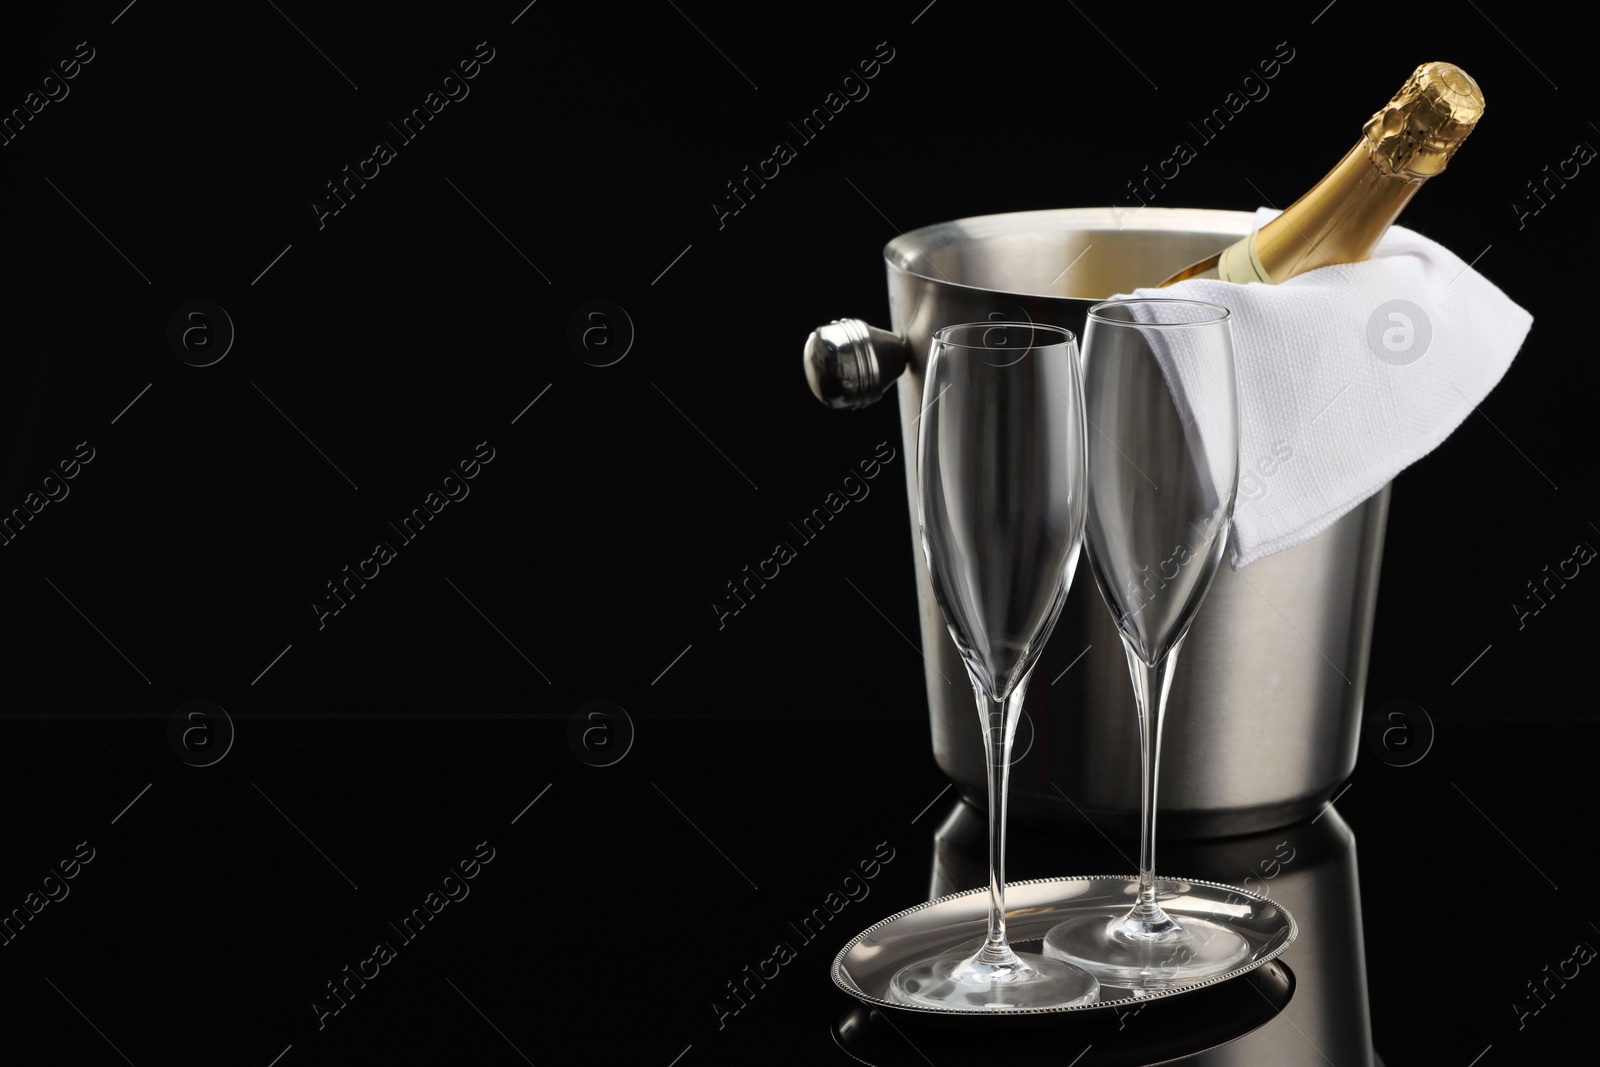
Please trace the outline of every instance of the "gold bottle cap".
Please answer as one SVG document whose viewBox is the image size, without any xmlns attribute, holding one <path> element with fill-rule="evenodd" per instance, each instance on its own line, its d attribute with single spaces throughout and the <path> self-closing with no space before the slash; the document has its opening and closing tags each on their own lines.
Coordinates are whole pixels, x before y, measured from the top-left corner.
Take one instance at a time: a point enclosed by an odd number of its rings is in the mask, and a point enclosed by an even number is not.
<svg viewBox="0 0 1600 1067">
<path fill-rule="evenodd" d="M 1484 112 L 1484 96 L 1475 81 L 1464 71 L 1449 62 L 1430 62 L 1418 67 L 1393 98 L 1368 121 L 1363 130 L 1373 163 L 1386 175 L 1422 181 L 1441 172 L 1456 149 L 1472 131 Z"/>
</svg>

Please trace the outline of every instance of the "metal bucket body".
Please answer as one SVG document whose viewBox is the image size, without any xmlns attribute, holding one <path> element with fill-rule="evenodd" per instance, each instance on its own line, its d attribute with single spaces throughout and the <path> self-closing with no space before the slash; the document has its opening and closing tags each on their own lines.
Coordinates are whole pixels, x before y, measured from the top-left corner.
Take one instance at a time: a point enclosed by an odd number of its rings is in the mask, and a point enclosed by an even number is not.
<svg viewBox="0 0 1600 1067">
<path fill-rule="evenodd" d="M 1219 836 L 1281 826 L 1312 814 L 1354 769 L 1389 491 L 1388 486 L 1311 540 L 1234 572 L 1224 563 L 1183 646 L 1171 689 L 1162 748 L 1158 799 L 1162 837 Z M 1094 207 L 988 216 L 939 224 L 900 236 L 885 247 L 893 330 L 904 342 L 906 369 L 898 381 L 904 453 L 913 458 L 931 334 L 944 325 L 984 320 L 1033 321 L 1064 327 L 1082 337 L 1086 311 L 1095 301 L 1157 281 L 1249 232 L 1250 212 L 1144 208 L 1135 213 Z M 1129 673 L 1118 633 L 1087 566 L 1081 565 L 1060 618 L 1031 678 L 1011 774 L 1011 817 L 1137 837 L 1138 734 Z M 915 461 L 905 464 L 934 752 L 940 766 L 979 804 L 986 794 L 983 736 L 966 672 L 932 593 L 917 525 Z M 1265 457 L 1240 456 L 1243 473 Z"/>
</svg>

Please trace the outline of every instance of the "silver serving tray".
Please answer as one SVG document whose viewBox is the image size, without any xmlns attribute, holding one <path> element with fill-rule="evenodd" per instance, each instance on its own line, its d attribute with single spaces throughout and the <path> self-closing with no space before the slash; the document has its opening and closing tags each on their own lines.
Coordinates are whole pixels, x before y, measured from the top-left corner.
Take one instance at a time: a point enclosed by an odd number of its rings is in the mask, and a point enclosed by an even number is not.
<svg viewBox="0 0 1600 1067">
<path fill-rule="evenodd" d="M 987 887 L 944 896 L 890 916 L 855 937 L 835 956 L 832 978 L 841 990 L 877 1008 L 924 1017 L 1059 1016 L 1063 1022 L 1189 993 L 1243 975 L 1278 957 L 1295 939 L 1299 929 L 1289 912 L 1273 900 L 1224 884 L 1158 876 L 1157 895 L 1162 907 L 1180 922 L 1188 916 L 1225 921 L 1245 937 L 1251 952 L 1239 966 L 1221 975 L 1160 989 L 1135 990 L 1102 983 L 1099 1000 L 1089 1004 L 1047 1009 L 932 1008 L 891 1000 L 890 981 L 901 967 L 955 948 L 977 948 L 986 936 L 989 900 Z M 1011 883 L 1006 886 L 1007 939 L 1020 951 L 1039 952 L 1043 937 L 1055 924 L 1088 912 L 1132 907 L 1137 890 L 1137 878 L 1123 875 L 1044 879 Z"/>
</svg>

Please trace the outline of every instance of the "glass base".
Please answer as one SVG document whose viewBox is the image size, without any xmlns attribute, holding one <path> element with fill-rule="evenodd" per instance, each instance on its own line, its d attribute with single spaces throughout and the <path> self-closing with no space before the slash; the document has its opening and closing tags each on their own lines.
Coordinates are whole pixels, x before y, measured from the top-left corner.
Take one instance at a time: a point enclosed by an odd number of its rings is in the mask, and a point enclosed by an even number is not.
<svg viewBox="0 0 1600 1067">
<path fill-rule="evenodd" d="M 1044 938 L 1044 956 L 1082 968 L 1105 983 L 1135 990 L 1156 989 L 1197 981 L 1231 971 L 1246 961 L 1251 951 L 1244 937 L 1221 923 L 1186 916 L 1180 924 L 1164 917 L 1162 923 L 1140 924 L 1123 911 L 1114 914 L 1092 914 L 1068 920 L 1053 927 Z"/>
<path fill-rule="evenodd" d="M 982 1009 L 1015 1010 L 1060 1008 L 1093 1002 L 1098 997 L 1099 985 L 1095 977 L 1074 965 L 1028 953 L 1012 953 L 1012 962 L 997 964 L 983 962 L 976 953 L 949 953 L 906 966 L 896 973 L 889 988 L 893 999 L 912 1005 L 948 1010 Z"/>
</svg>

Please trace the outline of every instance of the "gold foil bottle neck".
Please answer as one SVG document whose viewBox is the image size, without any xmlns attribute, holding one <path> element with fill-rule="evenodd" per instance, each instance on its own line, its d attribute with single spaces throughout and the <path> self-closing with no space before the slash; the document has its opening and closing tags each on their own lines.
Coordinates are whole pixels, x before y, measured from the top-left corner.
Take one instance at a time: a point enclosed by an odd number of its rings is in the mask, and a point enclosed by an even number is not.
<svg viewBox="0 0 1600 1067">
<path fill-rule="evenodd" d="M 1370 118 L 1363 130 L 1372 162 L 1384 175 L 1420 182 L 1443 171 L 1453 153 L 1480 119 L 1485 108 L 1483 94 L 1474 80 L 1464 71 L 1449 62 L 1430 62 L 1418 67 L 1389 103 Z"/>
</svg>

